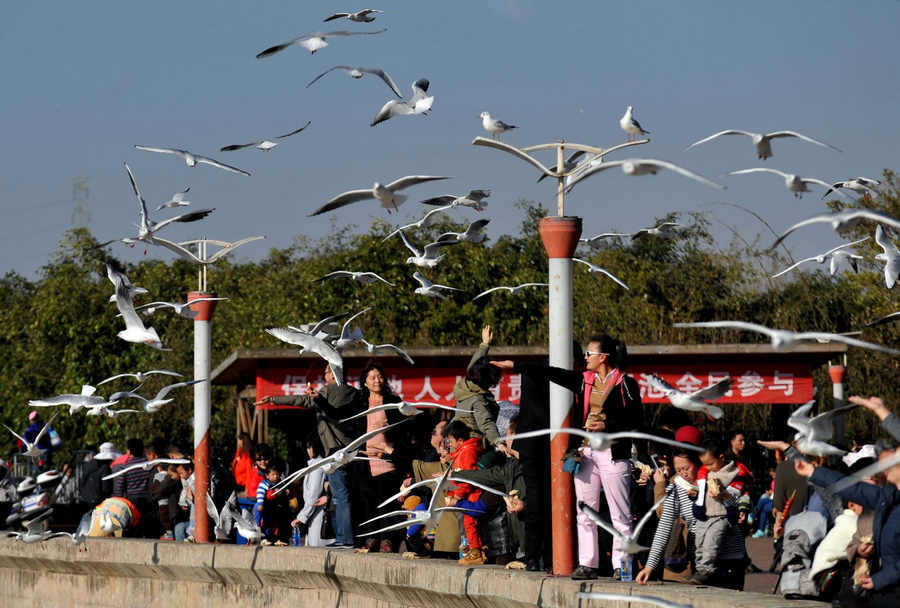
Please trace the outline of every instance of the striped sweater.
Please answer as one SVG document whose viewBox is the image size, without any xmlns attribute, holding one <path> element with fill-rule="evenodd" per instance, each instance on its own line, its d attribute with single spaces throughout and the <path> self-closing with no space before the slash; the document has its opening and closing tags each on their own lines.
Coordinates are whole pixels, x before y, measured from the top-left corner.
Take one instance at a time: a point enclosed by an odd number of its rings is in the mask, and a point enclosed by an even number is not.
<svg viewBox="0 0 900 608">
<path fill-rule="evenodd" d="M 112 496 L 123 497 L 133 502 L 137 500 L 150 499 L 149 487 L 152 472 L 137 468 L 119 476 L 114 479 Z M 112 468 L 113 472 L 126 467 L 147 462 L 146 458 L 142 457 L 138 458 L 130 458 L 125 464 Z"/>
<path fill-rule="evenodd" d="M 646 566 L 654 569 L 659 565 L 669 541 L 676 518 L 680 517 L 684 519 L 688 527 L 689 532 L 693 535 L 695 531 L 696 523 L 692 510 L 692 501 L 685 490 L 674 484 L 670 484 L 666 490 L 668 495 L 663 504 L 663 509 L 657 527 L 648 557 Z M 718 559 L 742 559 L 745 553 L 743 538 L 736 526 L 730 526 L 722 545 L 719 549 Z"/>
</svg>

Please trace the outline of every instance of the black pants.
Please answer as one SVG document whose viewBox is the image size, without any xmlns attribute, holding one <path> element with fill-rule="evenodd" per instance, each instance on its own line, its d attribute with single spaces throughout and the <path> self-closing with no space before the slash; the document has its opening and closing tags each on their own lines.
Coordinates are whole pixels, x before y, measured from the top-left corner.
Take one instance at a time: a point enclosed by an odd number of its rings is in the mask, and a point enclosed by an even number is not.
<svg viewBox="0 0 900 608">
<path fill-rule="evenodd" d="M 378 505 L 390 496 L 398 492 L 402 481 L 401 475 L 396 471 L 387 472 L 373 477 L 369 471 L 368 462 L 364 461 L 359 464 L 365 465 L 356 470 L 356 494 L 353 498 L 354 507 L 358 503 L 358 517 L 356 521 L 360 523 L 378 515 L 402 509 L 402 505 L 398 500 L 379 508 Z M 405 535 L 404 529 L 371 535 L 366 534 L 366 530 L 376 530 L 403 521 L 400 516 L 381 519 L 361 527 L 357 523 L 354 528 L 355 534 L 366 540 L 373 538 L 379 540 L 389 540 L 396 551 Z"/>
<path fill-rule="evenodd" d="M 524 550 L 527 559 L 543 559 L 545 568 L 552 566 L 552 538 L 550 452 L 549 441 L 544 437 L 517 440 L 516 445 L 520 453 L 520 462 L 526 488 L 525 507 L 522 518 L 525 528 L 525 546 L 520 548 Z"/>
</svg>

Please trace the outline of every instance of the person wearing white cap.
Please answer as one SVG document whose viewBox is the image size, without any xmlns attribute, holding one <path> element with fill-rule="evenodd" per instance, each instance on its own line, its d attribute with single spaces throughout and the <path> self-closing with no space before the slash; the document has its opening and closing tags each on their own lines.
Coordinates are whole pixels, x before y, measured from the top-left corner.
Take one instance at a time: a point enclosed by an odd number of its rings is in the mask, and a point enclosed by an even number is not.
<svg viewBox="0 0 900 608">
<path fill-rule="evenodd" d="M 105 480 L 101 479 L 111 473 L 110 463 L 120 455 L 113 442 L 105 442 L 100 445 L 99 450 L 90 461 L 86 462 L 82 469 L 79 487 L 79 502 L 87 507 L 92 508 L 99 504 L 104 500 L 112 495 L 113 485 L 112 480 Z"/>
</svg>

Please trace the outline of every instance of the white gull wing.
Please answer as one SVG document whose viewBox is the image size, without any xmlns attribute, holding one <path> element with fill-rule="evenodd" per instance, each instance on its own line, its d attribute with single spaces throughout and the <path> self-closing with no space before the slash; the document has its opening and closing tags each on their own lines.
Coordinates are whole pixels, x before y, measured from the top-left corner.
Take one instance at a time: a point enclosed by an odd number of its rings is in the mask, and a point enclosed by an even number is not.
<svg viewBox="0 0 900 608">
<path fill-rule="evenodd" d="M 404 244 L 414 257 L 422 257 L 424 252 L 420 250 L 413 245 L 406 236 L 402 229 L 399 233 Z M 423 285 L 423 287 L 427 287 L 429 285 Z"/>
<path fill-rule="evenodd" d="M 176 383 L 166 386 L 159 390 L 153 401 L 156 401 L 164 399 L 168 393 L 175 389 L 194 385 L 208 380 L 205 378 L 203 379 L 198 379 Z"/>
<path fill-rule="evenodd" d="M 285 328 L 266 328 L 265 331 L 274 337 L 290 344 L 301 346 L 305 349 L 314 352 L 327 361 L 330 365 L 338 385 L 343 384 L 343 361 L 339 352 L 329 344 L 320 338 L 310 334 L 295 331 Z"/>
<path fill-rule="evenodd" d="M 682 604 L 666 600 L 658 597 L 641 595 L 620 594 L 601 592 L 589 592 L 581 591 L 577 593 L 579 600 L 597 600 L 603 602 L 601 605 L 610 605 L 610 602 L 620 603 L 624 605 L 641 604 L 646 604 L 663 608 L 694 608 L 692 604 Z"/>
<path fill-rule="evenodd" d="M 590 273 L 599 273 L 605 275 L 619 285 L 627 290 L 631 290 L 626 283 L 610 272 L 599 266 L 582 259 L 576 258 L 572 258 L 574 262 L 579 262 L 587 266 L 588 266 Z"/>
<path fill-rule="evenodd" d="M 710 141 L 724 135 L 743 135 L 751 138 L 758 134 L 745 131 L 733 129 L 727 129 L 729 130 L 724 130 L 690 144 L 684 151 L 688 150 L 696 146 Z"/>
<path fill-rule="evenodd" d="M 157 369 L 159 370 L 149 370 L 144 372 L 132 373 L 124 373 L 115 375 L 105 379 L 96 385 L 99 386 L 104 384 L 121 378 L 132 377 L 141 382 L 141 377 L 157 374 L 161 374 L 176 377 L 182 377 L 182 374 L 169 370 Z"/>
<path fill-rule="evenodd" d="M 723 397 L 731 389 L 732 383 L 731 378 L 724 378 L 711 386 L 698 390 L 690 394 L 690 398 L 705 401 L 714 401 Z"/>
<path fill-rule="evenodd" d="M 386 188 L 392 191 L 398 191 L 425 182 L 449 179 L 451 178 L 447 176 L 430 176 L 412 175 L 399 178 L 396 180 L 386 185 Z"/>
<path fill-rule="evenodd" d="M 318 32 L 298 37 L 290 41 L 269 47 L 256 55 L 257 59 L 267 58 L 276 54 L 295 44 L 303 46 L 312 52 L 325 45 L 313 45 L 311 49 L 303 44 L 316 39 L 324 40 L 330 37 L 379 34 L 388 31 L 384 28 L 380 30 L 371 32 L 354 32 L 345 30 L 328 32 Z"/>
<path fill-rule="evenodd" d="M 423 288 L 431 288 L 434 284 L 420 273 L 417 271 L 413 273 L 413 278 L 418 281 Z"/>
<path fill-rule="evenodd" d="M 801 227 L 817 223 L 829 223 L 835 231 L 858 224 L 861 220 L 870 220 L 882 223 L 900 231 L 900 220 L 882 212 L 870 209 L 857 209 L 827 214 L 819 214 L 803 220 L 790 227 L 779 236 L 769 249 L 774 249 L 791 233 Z"/>
<path fill-rule="evenodd" d="M 372 305 L 355 314 L 349 317 L 344 323 L 342 327 L 340 336 L 339 340 L 351 339 L 351 331 L 350 324 L 354 319 L 373 309 Z"/>
<path fill-rule="evenodd" d="M 796 340 L 816 340 L 822 342 L 840 342 L 849 345 L 885 353 L 892 355 L 900 355 L 900 350 L 891 348 L 881 345 L 856 339 L 845 335 L 822 332 L 799 332 L 793 335 Z"/>
<path fill-rule="evenodd" d="M 900 450 L 893 455 L 887 458 L 878 461 L 856 472 L 856 473 L 843 478 L 828 487 L 829 490 L 835 493 L 880 473 L 896 465 L 900 464 Z"/>
<path fill-rule="evenodd" d="M 649 173 L 654 174 L 661 169 L 666 169 L 704 184 L 719 189 L 726 189 L 724 186 L 689 170 L 669 162 L 657 159 L 639 158 L 632 158 L 616 161 L 606 161 L 591 165 L 588 169 L 567 181 L 566 192 L 570 191 L 579 182 L 597 173 L 613 167 L 621 167 L 626 174 L 641 175 Z"/>
<path fill-rule="evenodd" d="M 311 213 L 309 217 L 315 216 L 362 200 L 375 199 L 374 189 L 367 189 L 351 190 L 338 195 Z"/>
<path fill-rule="evenodd" d="M 839 152 L 843 151 L 836 147 L 821 141 L 794 131 L 786 130 L 782 130 L 769 133 L 765 135 L 766 138 L 771 139 L 790 137 L 797 138 L 807 142 Z"/>
</svg>

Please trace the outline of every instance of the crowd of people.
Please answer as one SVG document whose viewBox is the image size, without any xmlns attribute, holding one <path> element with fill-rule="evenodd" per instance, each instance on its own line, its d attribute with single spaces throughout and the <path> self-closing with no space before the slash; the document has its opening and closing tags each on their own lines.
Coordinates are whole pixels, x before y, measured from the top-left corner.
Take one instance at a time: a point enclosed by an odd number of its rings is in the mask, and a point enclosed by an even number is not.
<svg viewBox="0 0 900 608">
<path fill-rule="evenodd" d="M 604 576 L 641 583 L 662 579 L 742 589 L 746 572 L 758 569 L 747 556 L 746 537 L 772 537 L 777 550 L 770 571 L 780 570 L 782 593 L 840 601 L 842 605 L 900 606 L 900 463 L 834 491 L 835 483 L 880 461 L 900 458 L 896 443 L 858 441 L 842 459 L 805 456 L 785 441 L 758 441 L 770 453 L 773 466 L 752 472 L 746 453 L 746 436 L 736 429 L 720 442 L 706 439 L 684 411 L 670 408 L 661 411 L 650 428 L 635 380 L 628 375 L 625 343 L 605 335 L 591 338 L 585 350 L 574 344 L 577 371 L 537 363 L 490 360 L 491 328 L 486 326 L 466 371 L 455 387 L 456 410 L 425 409 L 410 418 L 388 405 L 399 401 L 377 362 L 364 367 L 357 389 L 351 383 L 337 384 L 329 367 L 324 370 L 325 385 L 304 395 L 265 397 L 262 402 L 300 406 L 315 414 L 315 428 L 303 428 L 305 458 L 288 466 L 275 458 L 272 447 L 241 434 L 228 479 L 212 481 L 233 490 L 259 527 L 263 544 L 286 545 L 299 536 L 305 545 L 384 553 L 401 552 L 406 559 L 451 558 L 468 567 L 492 563 L 536 571 L 552 569 L 550 435 L 516 436 L 549 428 L 549 383 L 572 390 L 571 426 L 604 433 L 638 430 L 678 442 L 680 446 L 623 438 L 600 450 L 573 434 L 561 468 L 571 475 L 577 502 L 577 564 L 572 579 L 589 580 Z M 190 463 L 133 468 L 112 480 L 102 480 L 111 472 L 160 457 L 189 458 L 189 454 L 160 440 L 130 439 L 121 454 L 108 442 L 81 469 L 77 499 L 92 515 L 92 532 L 191 541 L 195 522 L 193 472 Z M 279 483 L 287 472 L 325 460 L 365 433 L 369 436 L 350 465 L 318 468 L 283 489 Z M 900 442 L 900 421 L 879 399 L 854 397 L 851 401 L 874 412 L 889 436 Z M 506 371 L 522 374 L 520 404 L 495 401 L 492 391 Z M 632 537 L 636 522 L 653 509 L 655 513 L 634 539 L 647 550 L 624 552 L 621 539 Z M 596 525 L 589 510 L 611 523 L 616 537 Z M 457 480 L 444 487 L 437 482 L 449 467 Z"/>
</svg>

